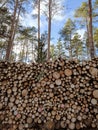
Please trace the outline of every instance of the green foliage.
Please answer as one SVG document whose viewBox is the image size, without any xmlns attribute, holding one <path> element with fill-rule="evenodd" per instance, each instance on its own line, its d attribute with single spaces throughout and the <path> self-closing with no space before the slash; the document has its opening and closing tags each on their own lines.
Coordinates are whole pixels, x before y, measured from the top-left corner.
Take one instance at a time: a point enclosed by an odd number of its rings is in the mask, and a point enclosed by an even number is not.
<svg viewBox="0 0 98 130">
<path fill-rule="evenodd" d="M 8 36 L 9 31 L 8 27 L 10 26 L 11 20 L 11 16 L 7 8 L 5 7 L 1 8 L 0 9 L 0 38 L 7 38 Z"/>
<path fill-rule="evenodd" d="M 48 35 L 47 32 L 43 32 L 45 33 L 41 34 L 40 42 L 39 51 L 39 59 L 36 59 L 37 62 L 41 63 L 45 61 L 46 61 L 47 53 L 46 44 L 47 46 L 47 39 Z M 35 48 L 38 49 L 38 48 L 39 47 Z"/>
<path fill-rule="evenodd" d="M 63 28 L 60 32 L 61 38 L 63 39 L 64 43 L 65 49 L 69 51 L 69 57 L 72 58 L 72 38 L 74 33 L 76 29 L 75 23 L 70 19 L 68 19 Z"/>
<path fill-rule="evenodd" d="M 56 58 L 56 50 L 55 49 L 56 47 L 53 43 L 50 47 L 50 58 L 53 60 L 57 59 Z"/>
<path fill-rule="evenodd" d="M 31 52 L 33 56 L 33 46 L 37 40 L 36 35 L 37 31 L 35 27 L 26 27 L 20 26 L 18 30 L 19 30 L 18 33 L 19 36 L 18 36 L 16 40 L 18 40 L 20 42 L 21 50 L 18 56 L 20 57 L 18 59 L 21 61 L 27 62 L 29 58 L 28 59 L 30 52 Z M 33 62 L 33 58 L 32 56 L 32 60 Z"/>
<path fill-rule="evenodd" d="M 72 33 L 73 34 L 75 30 L 75 26 L 74 22 L 70 19 L 68 19 L 65 24 L 63 28 L 60 32 L 61 38 L 62 38 L 66 41 L 70 41 L 72 37 Z"/>
<path fill-rule="evenodd" d="M 94 32 L 94 39 L 95 45 L 98 49 L 98 28 L 96 28 Z"/>
<path fill-rule="evenodd" d="M 96 0 L 94 6 L 96 8 L 98 8 L 98 0 Z"/>
<path fill-rule="evenodd" d="M 15 27 L 13 35 L 16 37 L 13 41 L 12 54 L 11 59 L 15 61 L 17 56 L 20 61 L 26 61 L 30 58 L 32 57 L 31 61 L 35 61 L 44 62 L 46 59 L 47 47 L 45 47 L 49 44 L 47 43 L 48 39 L 47 33 L 45 33 L 41 34 L 39 50 L 38 52 L 38 48 L 37 41 L 38 43 L 37 32 L 38 30 L 34 27 L 25 27 L 21 26 L 22 22 L 20 22 L 20 18 L 24 18 L 25 11 L 26 13 L 30 13 L 32 5 L 31 2 L 34 2 L 34 7 L 37 8 L 38 4 L 38 0 L 32 0 L 34 1 L 28 0 L 18 0 L 18 4 L 13 28 L 14 27 Z M 76 32 L 78 26 L 79 29 L 80 27 L 85 28 L 83 29 L 88 28 L 89 19 L 88 18 L 88 3 L 86 2 L 82 2 L 81 6 L 76 10 L 74 15 L 76 19 L 76 22 L 69 19 L 66 22 L 64 26 L 61 30 L 60 32 L 61 40 L 58 40 L 57 44 L 53 45 L 50 45 L 50 52 L 51 57 L 53 60 L 59 57 L 60 56 L 64 56 L 65 58 L 65 54 L 70 58 L 76 57 L 79 58 L 83 55 L 85 49 L 85 52 L 87 49 L 88 53 L 85 55 L 89 55 L 89 51 L 90 49 L 88 32 L 89 29 L 86 30 L 85 38 L 84 42 L 82 38 L 82 41 L 80 37 Z M 8 40 L 10 36 L 11 30 L 11 24 L 13 20 L 14 14 L 13 15 L 15 4 L 15 0 L 0 0 L 0 48 L 0 55 L 5 56 L 5 52 L 7 47 Z M 60 14 L 61 12 L 64 8 L 59 5 L 60 1 L 58 0 L 54 0 L 53 2 L 52 0 L 51 11 L 51 16 L 52 20 L 54 18 L 55 20 L 55 15 Z M 93 4 L 93 25 L 98 20 L 97 15 L 98 17 L 98 0 L 95 0 Z M 42 2 L 42 3 L 46 5 L 46 6 L 45 10 L 41 9 L 41 13 L 43 12 L 46 16 L 48 21 L 49 15 L 48 8 L 49 4 L 48 1 L 39 0 Z M 94 39 L 95 47 L 98 48 L 98 30 L 97 28 L 93 31 L 94 33 Z M 13 48 L 17 47 L 19 44 L 20 48 L 19 54 L 16 53 Z M 20 6 L 21 8 L 19 16 L 21 16 L 22 17 L 18 17 L 19 10 Z M 38 53 L 40 57 L 38 60 L 37 57 Z"/>
<path fill-rule="evenodd" d="M 78 17 L 84 18 L 88 17 L 88 6 L 87 2 L 82 2 L 81 6 L 76 10 L 74 16 L 78 18 L 80 18 Z"/>
<path fill-rule="evenodd" d="M 64 46 L 60 39 L 58 40 L 56 45 L 51 45 L 50 49 L 51 59 L 54 60 L 57 58 L 61 57 L 65 57 L 65 53 Z"/>
<path fill-rule="evenodd" d="M 81 39 L 81 36 L 77 33 L 75 33 L 73 38 L 72 41 L 72 51 L 73 55 L 72 53 L 73 57 L 74 57 L 78 58 L 76 59 L 81 58 L 83 49 L 83 43 Z"/>
<path fill-rule="evenodd" d="M 74 17 L 77 18 L 77 19 L 79 23 L 80 28 L 86 27 L 87 29 L 88 19 L 88 3 L 86 2 L 82 2 L 81 6 L 77 9 L 75 10 Z"/>
<path fill-rule="evenodd" d="M 2 58 L 4 58 L 7 45 L 7 41 L 9 36 L 10 28 L 11 18 L 11 14 L 9 12 L 8 8 L 3 6 L 4 4 L 2 0 L 1 3 L 2 1 L 1 5 L 2 4 L 0 8 L 0 54 L 3 56 L 0 56 L 0 58 L 4 59 Z"/>
<path fill-rule="evenodd" d="M 64 57 L 65 53 L 64 49 L 63 44 L 59 39 L 56 46 L 56 55 L 57 59 L 59 57 Z"/>
<path fill-rule="evenodd" d="M 26 27 L 20 26 L 19 29 L 19 33 L 23 36 L 28 39 L 32 39 L 33 38 L 34 40 L 35 36 L 35 35 L 37 32 L 36 28 L 34 26 L 32 27 Z"/>
</svg>

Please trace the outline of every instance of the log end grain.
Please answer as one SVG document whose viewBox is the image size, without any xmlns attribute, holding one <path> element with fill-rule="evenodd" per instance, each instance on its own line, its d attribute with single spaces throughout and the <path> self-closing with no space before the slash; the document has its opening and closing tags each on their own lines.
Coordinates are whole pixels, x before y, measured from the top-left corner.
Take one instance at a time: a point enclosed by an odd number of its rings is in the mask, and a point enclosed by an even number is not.
<svg viewBox="0 0 98 130">
<path fill-rule="evenodd" d="M 75 123 L 72 123 L 72 121 L 69 125 L 70 130 L 74 130 L 75 128 Z"/>
<path fill-rule="evenodd" d="M 30 124 L 31 124 L 33 120 L 31 119 L 33 118 L 29 117 L 27 119 L 27 123 Z"/>
<path fill-rule="evenodd" d="M 91 103 L 94 105 L 98 104 L 97 103 L 97 101 L 94 97 L 92 100 L 91 98 Z"/>
<path fill-rule="evenodd" d="M 92 76 L 97 77 L 98 75 L 98 69 L 93 67 L 91 67 L 89 71 Z"/>
<path fill-rule="evenodd" d="M 28 92 L 25 88 L 22 92 L 22 96 L 27 96 Z"/>
<path fill-rule="evenodd" d="M 94 90 L 93 93 L 94 98 L 98 99 L 98 89 L 96 90 Z"/>
<path fill-rule="evenodd" d="M 46 128 L 48 130 L 54 130 L 54 126 L 55 126 L 54 122 L 50 121 L 49 121 L 45 123 L 44 128 Z"/>
<path fill-rule="evenodd" d="M 60 74 L 58 72 L 54 72 L 53 74 L 53 78 L 58 79 L 60 78 Z"/>
<path fill-rule="evenodd" d="M 72 70 L 70 69 L 65 69 L 65 75 L 67 76 L 71 76 L 72 74 Z"/>
</svg>

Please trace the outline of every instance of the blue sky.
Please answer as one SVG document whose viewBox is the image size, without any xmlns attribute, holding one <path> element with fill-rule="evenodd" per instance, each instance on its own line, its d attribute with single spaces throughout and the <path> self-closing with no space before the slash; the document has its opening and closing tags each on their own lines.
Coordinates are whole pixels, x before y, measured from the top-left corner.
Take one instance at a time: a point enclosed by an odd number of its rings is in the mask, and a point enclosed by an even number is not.
<svg viewBox="0 0 98 130">
<path fill-rule="evenodd" d="M 73 19 L 74 11 L 81 6 L 82 2 L 86 2 L 88 0 L 57 0 L 59 1 L 61 6 L 62 6 L 62 3 L 65 7 L 65 9 L 60 13 L 63 15 L 56 15 L 54 19 L 52 20 L 51 35 L 51 39 L 52 37 L 51 43 L 55 44 L 57 41 L 58 38 L 59 40 L 59 32 L 62 28 L 66 22 L 68 18 L 69 18 Z M 37 19 L 32 18 L 32 14 L 33 14 L 37 13 L 37 9 L 33 9 L 35 10 L 31 11 L 25 15 L 25 21 L 23 18 L 22 23 L 22 24 L 28 26 L 33 26 L 37 27 Z M 47 23 L 46 19 L 42 13 L 41 18 L 41 32 L 47 31 Z M 85 33 L 84 32 L 84 30 L 82 29 L 77 31 L 81 34 Z M 42 9 L 45 9 L 44 5 L 43 7 L 43 2 L 41 5 Z M 46 8 L 47 10 L 47 7 Z"/>
<path fill-rule="evenodd" d="M 54 40 L 53 38 L 52 42 L 56 42 L 59 37 L 58 31 L 59 32 L 61 28 L 62 30 L 62 28 L 66 22 L 68 18 L 75 19 L 73 18 L 74 12 L 75 10 L 81 6 L 82 2 L 85 2 L 87 0 L 65 0 L 64 4 L 65 6 L 64 15 L 64 19 L 61 21 L 56 21 L 56 24 L 53 20 L 52 23 L 52 37 L 54 37 Z M 82 30 L 81 30 L 82 32 L 84 31 Z"/>
</svg>

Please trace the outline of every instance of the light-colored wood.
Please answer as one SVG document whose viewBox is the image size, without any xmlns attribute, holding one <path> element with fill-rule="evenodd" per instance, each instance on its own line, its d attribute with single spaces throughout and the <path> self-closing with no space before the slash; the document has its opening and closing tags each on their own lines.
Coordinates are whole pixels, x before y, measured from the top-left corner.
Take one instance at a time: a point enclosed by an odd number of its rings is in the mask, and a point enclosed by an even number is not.
<svg viewBox="0 0 98 130">
<path fill-rule="evenodd" d="M 22 92 L 22 96 L 27 96 L 28 92 L 25 88 Z"/>
<path fill-rule="evenodd" d="M 19 125 L 18 129 L 21 130 L 23 130 L 24 127 L 23 124 L 19 124 Z"/>
<path fill-rule="evenodd" d="M 33 118 L 28 117 L 27 119 L 27 123 L 31 124 L 33 120 L 31 119 Z"/>
<path fill-rule="evenodd" d="M 89 70 L 91 75 L 97 77 L 98 75 L 98 69 L 93 67 L 91 67 L 90 70 Z"/>
<path fill-rule="evenodd" d="M 46 124 L 44 125 L 44 129 L 45 128 L 48 130 L 54 130 L 54 122 L 50 121 L 46 122 Z"/>
<path fill-rule="evenodd" d="M 59 79 L 58 78 L 55 82 L 55 84 L 59 86 L 60 84 L 61 86 L 61 80 Z"/>
<path fill-rule="evenodd" d="M 72 70 L 70 69 L 65 69 L 65 75 L 67 76 L 71 76 L 72 74 Z"/>
<path fill-rule="evenodd" d="M 0 121 L 1 125 L 0 126 L 0 130 L 3 130 L 2 126 L 9 125 L 8 129 L 15 130 L 25 130 L 23 129 L 32 130 L 36 130 L 37 125 L 42 130 L 66 129 L 71 130 L 77 129 L 78 130 L 84 127 L 88 127 L 92 126 L 94 128 L 98 128 L 98 58 L 95 58 L 89 61 L 84 61 L 81 63 L 75 60 L 67 60 L 59 58 L 54 61 L 48 61 L 43 64 L 34 63 L 30 64 L 20 63 L 22 62 L 16 63 L 9 63 L 4 61 L 0 61 Z"/>
<path fill-rule="evenodd" d="M 74 130 L 75 128 L 75 123 L 72 123 L 72 121 L 69 125 L 70 130 Z"/>
<path fill-rule="evenodd" d="M 97 100 L 93 98 L 92 100 L 91 98 L 91 102 L 94 106 L 95 105 L 97 104 Z"/>
<path fill-rule="evenodd" d="M 60 120 L 61 119 L 60 115 L 56 115 L 56 120 Z"/>
<path fill-rule="evenodd" d="M 79 122 L 76 122 L 76 129 L 79 130 L 81 127 Z"/>
<path fill-rule="evenodd" d="M 53 74 L 53 78 L 58 79 L 60 78 L 60 74 L 58 72 L 54 72 Z"/>
<path fill-rule="evenodd" d="M 98 89 L 97 89 L 93 91 L 93 95 L 95 99 L 96 97 L 98 100 Z"/>
<path fill-rule="evenodd" d="M 61 121 L 60 125 L 62 129 L 63 128 L 66 128 L 66 124 L 65 121 Z"/>
</svg>

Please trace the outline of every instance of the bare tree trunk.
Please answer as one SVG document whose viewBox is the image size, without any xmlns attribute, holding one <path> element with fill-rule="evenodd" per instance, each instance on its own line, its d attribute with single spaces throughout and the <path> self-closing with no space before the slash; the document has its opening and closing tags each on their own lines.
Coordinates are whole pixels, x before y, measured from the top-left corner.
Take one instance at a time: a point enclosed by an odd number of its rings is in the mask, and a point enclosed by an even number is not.
<svg viewBox="0 0 98 130">
<path fill-rule="evenodd" d="M 4 1 L 4 2 L 0 7 L 1 8 L 5 6 L 8 1 L 9 0 Z"/>
<path fill-rule="evenodd" d="M 88 0 L 88 6 L 89 10 L 88 8 L 89 18 L 89 38 L 90 50 L 90 54 L 91 58 L 94 58 L 95 52 L 94 53 L 94 48 L 93 35 L 92 22 L 92 0 Z"/>
<path fill-rule="evenodd" d="M 5 60 L 9 60 L 8 61 L 10 60 L 10 56 L 12 48 L 14 38 L 13 35 L 14 37 L 15 27 L 16 21 L 16 17 L 18 6 L 18 0 L 16 0 L 15 3 L 14 11 L 13 16 L 11 28 L 10 35 L 8 41 L 8 46 L 7 47 Z"/>
<path fill-rule="evenodd" d="M 22 47 L 22 51 L 21 60 L 19 61 L 23 62 L 25 55 L 25 42 L 24 40 Z"/>
<path fill-rule="evenodd" d="M 51 15 L 52 11 L 51 13 L 52 9 L 51 8 L 52 0 L 49 0 L 49 12 L 48 25 L 48 47 L 47 58 L 49 61 L 50 57 L 50 46 L 51 34 Z"/>
<path fill-rule="evenodd" d="M 25 62 L 27 62 L 28 58 L 28 52 L 29 54 L 28 45 L 28 39 L 26 39 L 26 47 L 25 58 Z"/>
<path fill-rule="evenodd" d="M 32 42 L 32 62 L 34 62 L 36 58 L 36 55 L 34 49 L 35 51 L 34 47 L 34 44 Z"/>
<path fill-rule="evenodd" d="M 38 62 L 40 62 L 40 0 L 38 0 Z"/>
<path fill-rule="evenodd" d="M 87 35 L 86 44 L 87 50 L 87 54 L 88 60 L 90 57 L 90 46 L 89 42 L 90 44 L 89 39 L 89 27 L 88 22 L 88 18 L 86 18 L 86 23 Z"/>
<path fill-rule="evenodd" d="M 15 35 L 16 33 L 19 20 L 20 13 L 21 9 L 21 4 L 19 7 L 17 18 L 14 31 L 12 39 L 12 41 L 14 41 Z M 13 49 L 14 44 L 12 44 L 12 49 L 11 50 Z M 12 50 L 10 53 L 10 55 L 12 55 Z"/>
<path fill-rule="evenodd" d="M 70 59 L 72 59 L 73 58 L 72 53 L 72 48 L 71 41 L 72 43 L 71 39 L 72 35 L 71 37 L 71 31 L 70 33 L 70 40 L 69 51 Z"/>
</svg>

